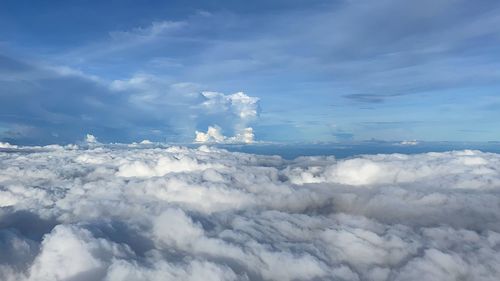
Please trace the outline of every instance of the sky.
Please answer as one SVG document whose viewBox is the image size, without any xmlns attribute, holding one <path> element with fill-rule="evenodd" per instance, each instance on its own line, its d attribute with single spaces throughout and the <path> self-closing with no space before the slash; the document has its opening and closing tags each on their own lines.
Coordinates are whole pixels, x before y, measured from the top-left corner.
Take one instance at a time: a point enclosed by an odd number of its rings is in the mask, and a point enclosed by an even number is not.
<svg viewBox="0 0 500 281">
<path fill-rule="evenodd" d="M 500 2 L 493 0 L 347 1 L 214 1 L 49 1 L 1 0 L 0 5 L 0 141 L 21 144 L 73 143 L 91 133 L 103 142 L 128 142 L 145 140 L 168 142 L 214 141 L 227 142 L 344 142 L 364 140 L 494 141 L 500 138 Z"/>
</svg>

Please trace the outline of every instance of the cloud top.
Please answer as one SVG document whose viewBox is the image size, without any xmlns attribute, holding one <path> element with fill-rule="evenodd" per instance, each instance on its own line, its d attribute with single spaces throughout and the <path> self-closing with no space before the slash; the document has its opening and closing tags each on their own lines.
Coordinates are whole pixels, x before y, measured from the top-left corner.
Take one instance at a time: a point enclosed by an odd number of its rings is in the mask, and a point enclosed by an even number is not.
<svg viewBox="0 0 500 281">
<path fill-rule="evenodd" d="M 235 136 L 229 137 L 224 136 L 221 131 L 221 128 L 217 125 L 208 126 L 207 132 L 195 131 L 195 142 L 202 143 L 250 143 L 254 142 L 254 136 L 253 128 L 248 126 L 250 122 L 254 121 L 259 116 L 259 98 L 246 95 L 242 92 L 238 92 L 230 95 L 225 95 L 221 93 L 213 92 L 203 92 L 202 95 L 205 100 L 200 105 L 206 110 L 208 115 L 215 116 L 219 115 L 232 117 L 231 124 L 234 135 Z"/>
<path fill-rule="evenodd" d="M 443 153 L 370 155 L 338 160 L 331 156 L 302 157 L 289 161 L 279 157 L 237 153 L 206 146 L 193 149 L 145 142 L 132 145 L 104 145 L 29 147 L 11 147 L 0 151 L 0 280 L 103 280 L 108 281 L 133 280 L 423 280 L 497 280 L 500 276 L 500 196 L 500 155 L 475 151 L 452 151 Z"/>
<path fill-rule="evenodd" d="M 209 126 L 206 133 L 205 132 L 195 131 L 195 143 L 229 143 L 246 144 L 250 144 L 254 142 L 255 136 L 253 132 L 253 128 L 249 127 L 241 129 L 243 130 L 238 131 L 236 135 L 231 137 L 227 137 L 222 134 L 220 127 L 216 126 Z"/>
<path fill-rule="evenodd" d="M 246 122 L 258 116 L 258 106 L 259 98 L 249 96 L 242 92 L 238 92 L 230 95 L 225 95 L 220 93 L 214 92 L 203 92 L 202 95 L 206 100 L 201 104 L 212 112 L 227 111 L 231 112 L 241 120 L 241 122 Z"/>
</svg>

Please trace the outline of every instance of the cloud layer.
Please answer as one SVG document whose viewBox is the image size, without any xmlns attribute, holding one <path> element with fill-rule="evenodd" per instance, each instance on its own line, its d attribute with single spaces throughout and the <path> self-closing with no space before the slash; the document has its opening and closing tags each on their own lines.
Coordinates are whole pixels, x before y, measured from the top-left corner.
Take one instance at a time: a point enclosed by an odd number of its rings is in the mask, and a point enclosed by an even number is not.
<svg viewBox="0 0 500 281">
<path fill-rule="evenodd" d="M 377 155 L 338 160 L 333 157 L 301 157 L 289 162 L 277 156 L 262 156 L 231 152 L 205 146 L 194 149 L 156 145 L 149 142 L 131 145 L 103 145 L 93 142 L 83 146 L 14 147 L 3 144 L 0 151 L 0 279 L 9 281 L 28 280 L 107 280 L 461 280 L 497 280 L 500 276 L 500 155 L 475 151 L 458 151 L 412 155 Z"/>
<path fill-rule="evenodd" d="M 174 82 L 167 77 L 143 74 L 136 74 L 127 79 L 110 80 L 89 75 L 70 68 L 63 68 L 35 62 L 27 63 L 0 55 L 0 75 L 0 93 L 0 141 L 22 144 L 73 143 L 88 131 L 103 137 L 104 141 L 110 142 L 119 140 L 129 142 L 145 139 L 181 142 L 193 141 L 196 130 L 205 130 L 209 126 L 217 125 L 229 134 L 236 135 L 241 134 L 257 117 L 259 99 L 240 92 L 226 95 L 218 92 L 202 92 L 199 85 L 192 83 L 184 83 Z"/>
</svg>

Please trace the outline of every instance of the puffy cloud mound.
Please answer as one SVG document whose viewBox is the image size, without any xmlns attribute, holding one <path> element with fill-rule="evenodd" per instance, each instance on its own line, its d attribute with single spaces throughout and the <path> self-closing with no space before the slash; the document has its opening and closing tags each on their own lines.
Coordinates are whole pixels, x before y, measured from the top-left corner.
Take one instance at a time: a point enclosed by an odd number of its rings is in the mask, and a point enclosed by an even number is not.
<svg viewBox="0 0 500 281">
<path fill-rule="evenodd" d="M 12 144 L 4 142 L 0 142 L 0 148 L 8 149 L 11 148 L 17 148 L 17 146 L 16 145 L 12 145 Z"/>
<path fill-rule="evenodd" d="M 89 144 L 93 144 L 98 143 L 97 139 L 94 135 L 90 134 L 87 134 L 85 138 L 85 142 Z"/>
<path fill-rule="evenodd" d="M 277 156 L 263 156 L 231 152 L 205 146 L 194 149 L 164 146 L 148 142 L 131 145 L 103 145 L 92 141 L 92 145 L 75 146 L 19 147 L 3 145 L 8 149 L 0 150 L 0 280 L 63 280 L 68 281 L 93 280 L 365 280 L 500 280 L 500 155 L 475 151 L 458 151 L 412 155 L 369 155 L 342 160 L 331 157 L 301 157 L 289 162 Z"/>
<path fill-rule="evenodd" d="M 207 113 L 210 117 L 219 116 L 232 116 L 232 121 L 230 125 L 233 129 L 235 135 L 231 137 L 227 137 L 222 134 L 220 127 L 216 125 L 208 126 L 207 132 L 195 131 L 195 142 L 202 143 L 254 143 L 254 137 L 253 128 L 247 125 L 258 117 L 259 109 L 259 98 L 249 96 L 242 92 L 229 95 L 225 95 L 217 92 L 203 92 L 201 96 L 205 99 L 201 104 L 201 106 Z M 224 122 L 221 118 L 220 121 Z"/>
<path fill-rule="evenodd" d="M 214 142 L 223 143 L 226 139 L 226 138 L 221 132 L 221 131 L 220 127 L 213 126 L 209 126 L 207 131 L 206 133 L 197 131 L 195 132 L 196 136 L 195 138 L 195 142 L 205 143 Z"/>
<path fill-rule="evenodd" d="M 250 144 L 254 142 L 254 138 L 255 136 L 253 132 L 253 128 L 249 127 L 245 128 L 237 133 L 234 137 L 227 137 L 222 134 L 220 127 L 216 126 L 209 126 L 206 133 L 198 131 L 195 131 L 195 136 L 196 134 L 195 141 L 197 143 L 235 143 Z"/>
<path fill-rule="evenodd" d="M 245 123 L 254 118 L 258 116 L 258 106 L 259 98 L 249 96 L 242 92 L 238 92 L 230 95 L 225 95 L 221 93 L 215 92 L 203 92 L 202 95 L 206 100 L 201 105 L 206 108 L 212 112 L 219 112 L 223 111 L 230 112 L 241 120 L 240 122 Z"/>
</svg>

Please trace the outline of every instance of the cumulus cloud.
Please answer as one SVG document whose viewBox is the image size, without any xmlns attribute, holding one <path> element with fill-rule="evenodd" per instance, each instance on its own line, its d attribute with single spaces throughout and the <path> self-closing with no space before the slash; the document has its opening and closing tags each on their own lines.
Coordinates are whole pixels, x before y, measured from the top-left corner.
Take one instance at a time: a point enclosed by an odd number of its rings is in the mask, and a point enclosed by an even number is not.
<svg viewBox="0 0 500 281">
<path fill-rule="evenodd" d="M 11 58 L 0 57 L 0 72 L 8 73 L 0 81 L 0 91 L 7 93 L 0 96 L 0 141 L 21 144 L 71 143 L 80 140 L 81 136 L 89 131 L 99 135 L 101 140 L 109 142 L 114 141 L 129 142 L 147 139 L 158 141 L 191 141 L 196 130 L 205 130 L 209 126 L 217 126 L 243 140 L 248 139 L 247 127 L 258 115 L 258 98 L 239 93 L 227 95 L 214 92 L 202 92 L 203 86 L 194 83 L 173 81 L 170 77 L 143 73 L 134 74 L 127 79 L 119 79 L 111 80 L 86 74 L 81 71 L 66 67 L 24 62 Z M 73 98 L 68 102 L 68 92 Z M 39 100 L 42 95 L 44 100 Z"/>
<path fill-rule="evenodd" d="M 232 152 L 203 145 L 195 149 L 144 142 L 131 145 L 106 145 L 26 147 L 11 147 L 0 151 L 0 280 L 103 280 L 107 281 L 130 280 L 490 280 L 498 280 L 500 259 L 500 155 L 475 151 L 452 151 L 443 153 L 371 155 L 339 160 L 332 156 L 300 157 L 294 160 L 285 160 L 278 156 L 265 156 Z"/>
<path fill-rule="evenodd" d="M 259 99 L 255 97 L 251 97 L 241 92 L 229 95 L 225 95 L 220 93 L 214 92 L 203 92 L 202 95 L 206 100 L 201 104 L 206 108 L 213 112 L 228 111 L 232 112 L 235 116 L 239 117 L 241 123 L 245 124 L 250 120 L 256 117 L 258 112 L 257 111 L 258 103 Z"/>
<path fill-rule="evenodd" d="M 220 127 L 215 127 L 209 126 L 206 133 L 197 131 L 195 133 L 196 137 L 195 138 L 195 142 L 199 142 L 203 143 L 208 142 L 223 142 L 227 138 L 226 137 L 222 135 Z"/>
<path fill-rule="evenodd" d="M 4 142 L 0 142 L 0 148 L 17 148 L 18 146 L 10 144 L 11 143 Z"/>
<path fill-rule="evenodd" d="M 252 143 L 254 142 L 255 134 L 254 136 L 253 128 L 249 127 L 246 127 L 240 131 L 233 137 L 234 141 L 234 142 L 247 143 Z"/>
<path fill-rule="evenodd" d="M 85 142 L 89 144 L 93 144 L 98 143 L 97 139 L 94 135 L 90 134 L 87 134 L 85 138 Z"/>
<path fill-rule="evenodd" d="M 253 132 L 253 128 L 249 127 L 245 128 L 238 132 L 235 136 L 229 137 L 224 136 L 221 132 L 220 127 L 216 126 L 209 126 L 206 133 L 198 131 L 195 131 L 195 142 L 200 143 L 244 143 L 249 144 L 254 142 L 254 138 L 255 136 Z"/>
<path fill-rule="evenodd" d="M 259 98 L 249 96 L 241 92 L 229 95 L 225 95 L 221 93 L 213 92 L 203 92 L 202 95 L 205 100 L 201 103 L 201 107 L 207 110 L 207 114 L 214 116 L 220 115 L 225 116 L 231 116 L 231 126 L 234 133 L 233 137 L 227 137 L 222 134 L 221 128 L 216 125 L 212 126 L 209 126 L 206 133 L 198 131 L 195 132 L 195 142 L 215 142 L 220 143 L 224 142 L 229 143 L 252 143 L 254 139 L 253 127 L 248 127 L 249 123 L 256 119 L 258 117 L 259 109 Z"/>
</svg>

